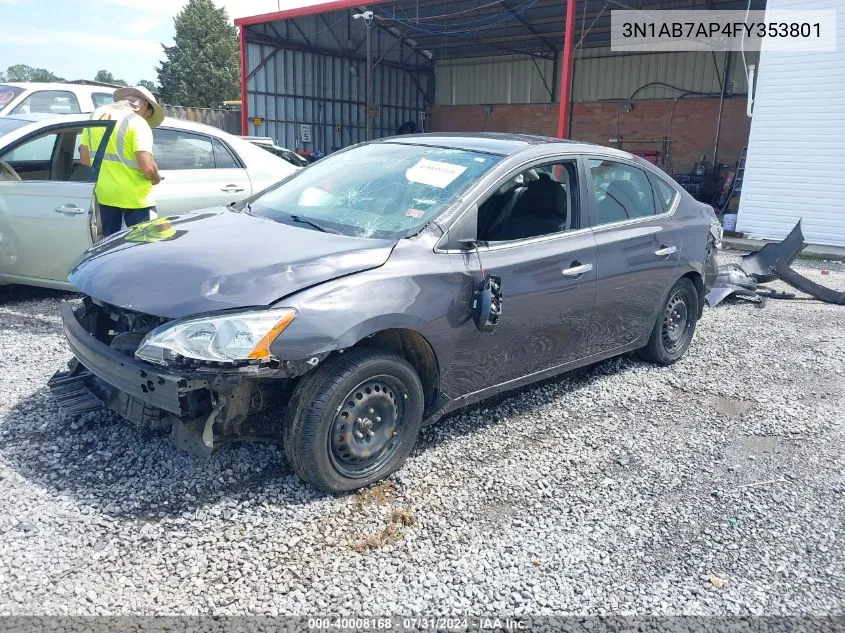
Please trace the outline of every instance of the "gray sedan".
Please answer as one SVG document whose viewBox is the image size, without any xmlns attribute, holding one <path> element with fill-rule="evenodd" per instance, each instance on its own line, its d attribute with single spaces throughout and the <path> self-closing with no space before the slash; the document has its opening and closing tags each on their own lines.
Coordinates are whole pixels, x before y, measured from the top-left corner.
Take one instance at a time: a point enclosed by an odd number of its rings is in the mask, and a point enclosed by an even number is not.
<svg viewBox="0 0 845 633">
<path fill-rule="evenodd" d="M 111 126 L 109 122 L 91 122 L 87 115 L 13 115 L 0 118 L 0 284 L 15 283 L 69 289 L 67 277 L 71 264 L 99 237 L 98 215 L 93 193 L 97 170 L 101 157 L 96 157 L 93 170 L 80 165 L 78 146 L 82 131 L 91 126 Z M 289 163 L 241 139 L 210 126 L 168 118 L 154 132 L 154 155 L 164 179 L 154 190 L 159 214 L 168 214 L 239 201 L 272 185 L 297 170 Z"/>
<path fill-rule="evenodd" d="M 197 214 L 159 218 L 155 235 L 133 229 L 97 243 L 73 269 L 69 281 L 87 295 L 81 306 L 63 306 L 64 330 L 78 362 L 51 382 L 61 406 L 74 413 L 105 405 L 137 424 L 169 429 L 177 446 L 203 453 L 243 436 L 281 439 L 293 469 L 316 486 L 335 493 L 366 486 L 398 469 L 413 447 L 421 427 L 468 403 L 634 349 L 648 361 L 671 365 L 690 345 L 714 272 L 718 224 L 711 208 L 696 201 L 653 165 L 620 150 L 542 138 L 507 135 L 417 135 L 366 143 L 331 155 L 230 211 L 212 208 Z"/>
</svg>

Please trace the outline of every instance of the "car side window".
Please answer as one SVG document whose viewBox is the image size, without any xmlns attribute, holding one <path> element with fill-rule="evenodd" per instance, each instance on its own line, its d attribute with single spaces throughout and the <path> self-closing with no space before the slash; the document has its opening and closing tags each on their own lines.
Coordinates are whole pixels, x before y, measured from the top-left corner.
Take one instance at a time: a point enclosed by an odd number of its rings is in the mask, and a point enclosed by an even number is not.
<svg viewBox="0 0 845 633">
<path fill-rule="evenodd" d="M 580 228 L 580 214 L 576 162 L 572 160 L 545 164 L 525 170 L 501 183 L 495 192 L 479 206 L 477 232 L 479 240 L 489 242 L 505 242 L 543 236 Z"/>
<path fill-rule="evenodd" d="M 679 195 L 676 189 L 658 177 L 654 177 L 654 181 L 659 198 L 664 205 L 664 208 L 667 212 L 672 206 Z"/>
<path fill-rule="evenodd" d="M 656 214 L 654 194 L 646 173 L 640 169 L 627 164 L 603 159 L 590 159 L 589 164 L 597 213 L 597 225 L 601 225 L 638 218 L 651 216 Z"/>
<path fill-rule="evenodd" d="M 216 168 L 220 169 L 237 168 L 242 168 L 232 153 L 220 140 L 215 138 L 213 141 L 214 152 Z"/>
<path fill-rule="evenodd" d="M 55 90 L 43 90 L 34 92 L 17 105 L 12 112 L 12 114 L 23 113 L 37 113 L 70 114 L 81 112 L 77 98 L 72 92 Z"/>
<path fill-rule="evenodd" d="M 22 181 L 88 181 L 91 169 L 81 164 L 78 148 L 80 144 L 83 127 L 74 127 L 54 131 L 29 139 L 12 150 L 0 156 L 0 160 L 8 164 Z"/>
<path fill-rule="evenodd" d="M 154 132 L 153 156 L 160 170 L 178 170 L 211 169 L 215 168 L 215 160 L 213 146 L 210 137 L 180 130 L 157 128 Z"/>
</svg>

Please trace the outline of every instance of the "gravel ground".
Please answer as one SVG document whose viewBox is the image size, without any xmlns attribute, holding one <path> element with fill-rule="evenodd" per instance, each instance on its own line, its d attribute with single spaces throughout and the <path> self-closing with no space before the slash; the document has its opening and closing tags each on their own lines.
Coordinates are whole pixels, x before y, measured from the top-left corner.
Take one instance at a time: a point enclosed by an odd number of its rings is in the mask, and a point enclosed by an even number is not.
<svg viewBox="0 0 845 633">
<path fill-rule="evenodd" d="M 292 474 L 279 447 L 253 444 L 228 447 L 209 460 L 180 453 L 162 436 L 138 431 L 104 413 L 71 422 L 60 420 L 44 383 L 70 358 L 60 331 L 58 307 L 67 294 L 19 287 L 0 290 L 0 614 L 469 614 L 842 614 L 845 610 L 845 415 L 845 308 L 805 300 L 768 302 L 763 309 L 739 302 L 706 311 L 689 354 L 672 368 L 656 368 L 625 356 L 449 417 L 425 431 L 407 465 L 389 481 L 357 494 L 336 499 L 311 490 Z M 845 264 L 802 262 L 796 268 L 829 286 L 845 287 Z"/>
</svg>

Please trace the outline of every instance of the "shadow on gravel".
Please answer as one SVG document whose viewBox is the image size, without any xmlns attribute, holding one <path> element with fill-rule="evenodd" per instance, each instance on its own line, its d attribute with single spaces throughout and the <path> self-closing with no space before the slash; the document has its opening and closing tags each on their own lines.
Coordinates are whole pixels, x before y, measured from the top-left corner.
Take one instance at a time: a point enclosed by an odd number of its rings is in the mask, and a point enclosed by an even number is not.
<svg viewBox="0 0 845 633">
<path fill-rule="evenodd" d="M 59 414 L 48 389 L 44 387 L 12 407 L 0 420 L 0 458 L 30 482 L 112 516 L 153 520 L 182 515 L 227 500 L 293 505 L 312 502 L 327 496 L 302 483 L 290 468 L 280 444 L 238 443 L 224 446 L 211 458 L 193 456 L 177 449 L 170 443 L 166 433 L 140 430 L 110 412 L 99 412 L 64 420 Z M 563 393 L 589 389 L 594 380 L 633 366 L 636 362 L 624 357 L 611 360 L 496 397 L 450 415 L 423 431 L 416 450 L 425 451 L 487 426 L 498 424 L 502 418 L 529 414 L 559 397 Z M 483 417 L 472 414 L 484 408 L 492 413 Z"/>
<path fill-rule="evenodd" d="M 293 505 L 321 498 L 326 495 L 303 484 L 291 471 L 280 445 L 245 443 L 223 446 L 212 458 L 203 458 L 180 451 L 170 443 L 166 433 L 138 429 L 110 412 L 97 412 L 69 419 L 60 416 L 49 390 L 45 387 L 12 407 L 0 420 L 0 459 L 30 482 L 112 516 L 153 520 L 184 515 L 197 509 L 230 499 Z"/>
<path fill-rule="evenodd" d="M 590 389 L 594 382 L 605 376 L 616 374 L 640 364 L 631 353 L 606 360 L 511 391 L 505 392 L 449 414 L 433 425 L 423 429 L 418 445 L 422 447 L 431 447 L 474 432 L 479 429 L 500 423 L 506 417 L 526 416 L 555 401 L 565 393 L 574 393 Z M 482 419 L 474 414 L 488 410 L 489 414 Z"/>
<path fill-rule="evenodd" d="M 62 300 L 71 299 L 79 294 L 72 292 L 14 284 L 10 285 L 0 286 L 0 306 L 8 306 L 13 305 L 18 302 L 29 301 L 47 300 L 49 299 Z"/>
</svg>

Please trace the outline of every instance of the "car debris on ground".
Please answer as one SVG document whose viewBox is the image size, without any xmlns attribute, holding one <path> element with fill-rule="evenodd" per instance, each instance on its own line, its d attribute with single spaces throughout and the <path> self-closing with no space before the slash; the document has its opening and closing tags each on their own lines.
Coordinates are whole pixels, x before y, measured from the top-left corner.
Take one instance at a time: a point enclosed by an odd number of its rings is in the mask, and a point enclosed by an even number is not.
<svg viewBox="0 0 845 633">
<path fill-rule="evenodd" d="M 795 299 L 795 293 L 759 287 L 778 278 L 794 288 L 824 302 L 845 306 L 845 290 L 839 291 L 814 282 L 793 269 L 790 265 L 807 245 L 804 240 L 800 220 L 782 242 L 766 244 L 758 251 L 744 255 L 739 263 L 730 263 L 719 266 L 717 276 L 712 288 L 706 298 L 708 305 L 714 307 L 729 297 L 734 296 L 762 306 L 765 298 L 784 299 Z M 820 273 L 826 276 L 830 272 L 824 268 Z"/>
</svg>

